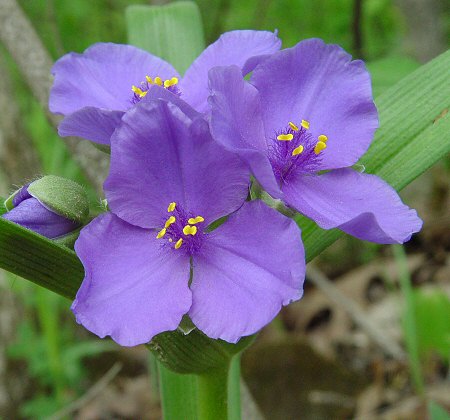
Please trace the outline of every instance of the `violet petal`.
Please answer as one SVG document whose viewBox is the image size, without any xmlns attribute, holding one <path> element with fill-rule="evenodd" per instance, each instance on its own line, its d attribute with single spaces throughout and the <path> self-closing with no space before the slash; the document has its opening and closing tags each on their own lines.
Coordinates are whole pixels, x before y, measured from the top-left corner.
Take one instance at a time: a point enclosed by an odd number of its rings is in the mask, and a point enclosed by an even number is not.
<svg viewBox="0 0 450 420">
<path fill-rule="evenodd" d="M 251 335 L 271 321 L 278 313 L 283 305 L 301 298 L 305 271 L 305 257 L 299 229 L 293 221 L 270 208 L 260 201 L 248 202 L 221 226 L 209 234 L 200 255 L 194 256 L 194 271 L 192 284 L 193 302 L 189 314 L 195 325 L 211 338 L 219 338 L 233 343 L 243 336 Z"/>
<path fill-rule="evenodd" d="M 284 199 L 287 204 L 313 220 L 323 229 L 338 228 L 358 238 L 378 243 L 402 243 L 408 241 L 413 233 L 417 232 L 421 229 L 422 221 L 417 215 L 416 211 L 403 204 L 396 191 L 380 178 L 374 175 L 362 174 L 351 169 L 339 169 L 317 176 L 302 176 L 292 180 L 283 186 Z"/>
<path fill-rule="evenodd" d="M 248 193 L 248 171 L 240 159 L 212 140 L 207 122 L 201 119 L 191 120 L 174 105 L 161 100 L 157 100 L 150 102 L 141 102 L 123 116 L 121 125 L 115 132 L 111 141 L 111 159 L 110 174 L 105 183 L 105 191 L 111 210 L 124 220 L 137 226 L 151 228 L 160 226 L 162 217 L 167 217 L 167 206 L 172 202 L 180 203 L 186 210 L 202 216 L 209 223 L 234 211 L 242 205 Z"/>
<path fill-rule="evenodd" d="M 58 128 L 59 135 L 63 137 L 70 136 L 76 136 L 84 138 L 100 144 L 109 145 L 110 143 L 110 139 L 114 131 L 119 125 L 124 112 L 120 111 L 114 111 L 92 107 L 85 107 L 65 117 L 60 124 Z"/>
<path fill-rule="evenodd" d="M 213 137 L 227 149 L 236 153 L 246 162 L 254 175 L 267 192 L 278 198 L 281 194 L 268 157 L 268 146 L 263 125 L 260 98 L 257 90 L 243 79 L 240 69 L 234 65 L 228 67 L 217 67 L 210 70 L 209 75 L 211 94 L 209 101 L 211 108 L 211 130 Z"/>
<path fill-rule="evenodd" d="M 353 165 L 369 147 L 378 124 L 377 112 L 373 102 L 370 76 L 361 60 L 351 61 L 351 56 L 337 45 L 328 45 L 318 39 L 310 39 L 301 42 L 292 48 L 286 49 L 274 54 L 255 69 L 252 75 L 251 81 L 259 91 L 263 106 L 264 120 L 267 136 L 285 128 L 290 121 L 298 125 L 302 119 L 309 121 L 310 131 L 316 139 L 320 134 L 328 137 L 327 147 L 322 153 L 322 169 L 340 168 Z"/>
<path fill-rule="evenodd" d="M 97 43 L 85 50 L 83 54 L 71 53 L 65 55 L 56 62 L 52 69 L 52 73 L 55 77 L 54 83 L 50 93 L 49 106 L 52 112 L 66 115 L 88 106 L 113 110 L 124 111 L 132 106 L 131 99 L 133 95 L 131 89 L 133 85 L 139 86 L 145 79 L 146 75 L 152 77 L 159 76 L 164 79 L 178 77 L 176 70 L 167 62 L 141 49 L 128 45 L 108 43 Z"/>
<path fill-rule="evenodd" d="M 262 55 L 261 60 L 267 58 L 263 56 L 279 50 L 281 46 L 281 42 L 275 33 L 264 31 L 242 30 L 223 33 L 219 39 L 204 50 L 188 69 L 180 83 L 180 88 L 182 92 L 182 98 L 200 112 L 205 112 L 207 109 L 208 85 L 208 71 L 215 66 L 220 66 L 235 65 L 248 72 L 252 71 L 253 69 L 260 61 L 258 57 Z"/>
<path fill-rule="evenodd" d="M 149 342 L 154 335 L 164 331 L 176 329 L 182 317 L 188 310 L 191 304 L 191 293 L 188 286 L 190 267 L 189 258 L 184 255 L 162 247 L 152 232 L 130 225 L 111 213 L 107 213 L 98 217 L 82 230 L 80 236 L 75 245 L 75 249 L 85 268 L 85 277 L 72 306 L 77 322 L 102 338 L 109 335 L 120 345 L 131 346 Z"/>
<path fill-rule="evenodd" d="M 2 217 L 10 221 L 18 224 L 39 234 L 51 239 L 64 235 L 80 227 L 80 224 L 57 214 L 49 210 L 45 207 L 35 198 L 29 198 L 22 201 L 15 207 L 11 210 L 3 215 Z"/>
</svg>

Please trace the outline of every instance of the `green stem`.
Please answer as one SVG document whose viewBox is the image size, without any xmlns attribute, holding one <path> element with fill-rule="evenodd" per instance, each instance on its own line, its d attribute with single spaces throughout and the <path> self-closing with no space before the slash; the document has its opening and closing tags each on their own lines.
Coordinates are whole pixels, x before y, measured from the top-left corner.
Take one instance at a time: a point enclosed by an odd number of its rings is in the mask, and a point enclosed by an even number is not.
<svg viewBox="0 0 450 420">
<path fill-rule="evenodd" d="M 410 275 L 408 269 L 406 255 L 402 245 L 393 245 L 393 252 L 398 267 L 400 284 L 402 293 L 405 300 L 404 322 L 405 338 L 412 380 L 416 391 L 419 396 L 424 396 L 424 383 L 421 371 L 421 367 L 418 346 L 416 326 L 415 301 L 414 292 L 412 287 Z"/>
<path fill-rule="evenodd" d="M 174 419 L 193 420 L 198 420 L 197 411 L 197 389 L 196 376 L 189 374 L 182 374 L 176 373 L 168 369 L 158 361 L 159 386 L 163 415 L 166 420 Z"/>
<path fill-rule="evenodd" d="M 210 370 L 202 374 L 197 375 L 198 393 L 197 399 L 198 403 L 198 420 L 228 420 L 228 388 L 229 366 L 230 365 Z"/>
<path fill-rule="evenodd" d="M 241 396 L 240 389 L 241 375 L 240 368 L 241 356 L 241 352 L 232 358 L 229 371 L 228 378 L 228 401 L 229 409 L 228 420 L 241 420 Z"/>
</svg>

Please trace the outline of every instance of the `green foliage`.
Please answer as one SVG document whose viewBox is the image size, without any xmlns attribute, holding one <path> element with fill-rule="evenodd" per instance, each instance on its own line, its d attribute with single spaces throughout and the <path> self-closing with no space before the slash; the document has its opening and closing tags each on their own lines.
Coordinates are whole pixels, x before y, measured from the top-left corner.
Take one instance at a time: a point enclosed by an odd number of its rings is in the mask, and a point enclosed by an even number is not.
<svg viewBox="0 0 450 420">
<path fill-rule="evenodd" d="M 430 418 L 430 420 L 450 420 L 450 415 L 443 407 L 432 401 L 430 401 L 428 405 L 428 410 Z"/>
<path fill-rule="evenodd" d="M 180 1 L 163 6 L 129 6 L 126 11 L 126 17 L 129 43 L 146 50 L 170 62 L 182 75 L 204 48 L 203 27 L 199 10 L 195 3 L 188 1 Z"/>
<path fill-rule="evenodd" d="M 450 360 L 450 300 L 446 293 L 438 290 L 429 290 L 422 288 L 414 291 L 413 300 L 413 307 L 415 314 L 417 340 L 420 354 L 424 357 L 432 353 L 437 353 L 448 364 Z"/>
</svg>

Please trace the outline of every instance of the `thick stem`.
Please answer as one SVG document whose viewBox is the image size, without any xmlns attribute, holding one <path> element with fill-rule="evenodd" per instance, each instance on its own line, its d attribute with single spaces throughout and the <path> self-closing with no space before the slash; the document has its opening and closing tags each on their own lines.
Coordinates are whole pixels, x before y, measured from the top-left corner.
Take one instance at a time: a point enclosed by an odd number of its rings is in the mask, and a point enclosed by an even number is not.
<svg viewBox="0 0 450 420">
<path fill-rule="evenodd" d="M 228 420 L 228 388 L 229 366 L 230 365 L 211 370 L 203 374 L 197 376 L 198 392 L 197 400 L 198 402 L 198 420 Z"/>
</svg>

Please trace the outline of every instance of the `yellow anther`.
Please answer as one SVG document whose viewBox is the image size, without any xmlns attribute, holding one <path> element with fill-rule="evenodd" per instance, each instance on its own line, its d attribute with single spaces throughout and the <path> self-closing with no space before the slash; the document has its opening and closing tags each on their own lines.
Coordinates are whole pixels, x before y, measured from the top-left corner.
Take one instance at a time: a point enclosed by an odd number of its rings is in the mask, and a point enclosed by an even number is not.
<svg viewBox="0 0 450 420">
<path fill-rule="evenodd" d="M 317 155 L 323 150 L 327 147 L 326 143 L 319 141 L 316 145 L 314 149 L 315 154 Z"/>
<path fill-rule="evenodd" d="M 174 211 L 176 207 L 176 203 L 175 202 L 171 202 L 168 207 L 167 211 L 169 212 L 173 212 Z"/>
<path fill-rule="evenodd" d="M 170 216 L 168 220 L 165 223 L 165 228 L 167 228 L 174 223 L 175 223 L 176 219 L 174 216 Z"/>
<path fill-rule="evenodd" d="M 289 133 L 290 134 L 281 134 L 277 136 L 277 140 L 282 141 L 291 141 L 293 139 L 293 135 Z"/>
<path fill-rule="evenodd" d="M 187 235 L 191 235 L 194 236 L 197 232 L 197 227 L 195 226 L 186 225 L 183 229 L 183 234 L 187 236 Z"/>
<path fill-rule="evenodd" d="M 301 121 L 301 126 L 306 129 L 309 129 L 310 127 L 310 123 L 308 121 L 304 120 Z"/>
<path fill-rule="evenodd" d="M 299 127 L 294 124 L 293 122 L 289 122 L 289 124 L 290 128 L 294 131 L 299 131 Z"/>
<path fill-rule="evenodd" d="M 194 218 L 189 218 L 188 221 L 188 223 L 192 225 L 195 224 L 199 223 L 204 222 L 204 218 L 202 216 L 198 216 Z"/>
<path fill-rule="evenodd" d="M 154 83 L 152 79 L 152 78 L 147 75 L 146 77 L 146 81 L 150 84 L 154 84 Z"/>
<path fill-rule="evenodd" d="M 159 77 L 155 77 L 154 80 L 154 84 L 156 84 L 160 86 L 164 85 L 163 84 L 163 82 L 161 78 Z"/>
<path fill-rule="evenodd" d="M 318 137 L 318 141 L 325 143 L 327 142 L 328 138 L 326 135 L 319 135 Z"/>
<path fill-rule="evenodd" d="M 167 88 L 171 86 L 176 85 L 178 82 L 178 78 L 174 77 L 170 78 L 172 79 L 168 79 L 164 81 L 164 87 Z"/>
<path fill-rule="evenodd" d="M 299 146 L 292 151 L 292 156 L 296 156 L 302 153 L 304 149 L 305 148 L 301 145 Z"/>
<path fill-rule="evenodd" d="M 166 228 L 164 228 L 160 230 L 156 237 L 158 239 L 163 238 L 166 233 Z"/>
<path fill-rule="evenodd" d="M 133 85 L 132 88 L 132 90 L 133 92 L 141 97 L 144 97 L 145 96 L 147 92 L 144 92 L 139 88 Z"/>
<path fill-rule="evenodd" d="M 175 249 L 179 249 L 181 246 L 183 242 L 183 240 L 181 237 L 176 243 L 174 247 Z"/>
</svg>

